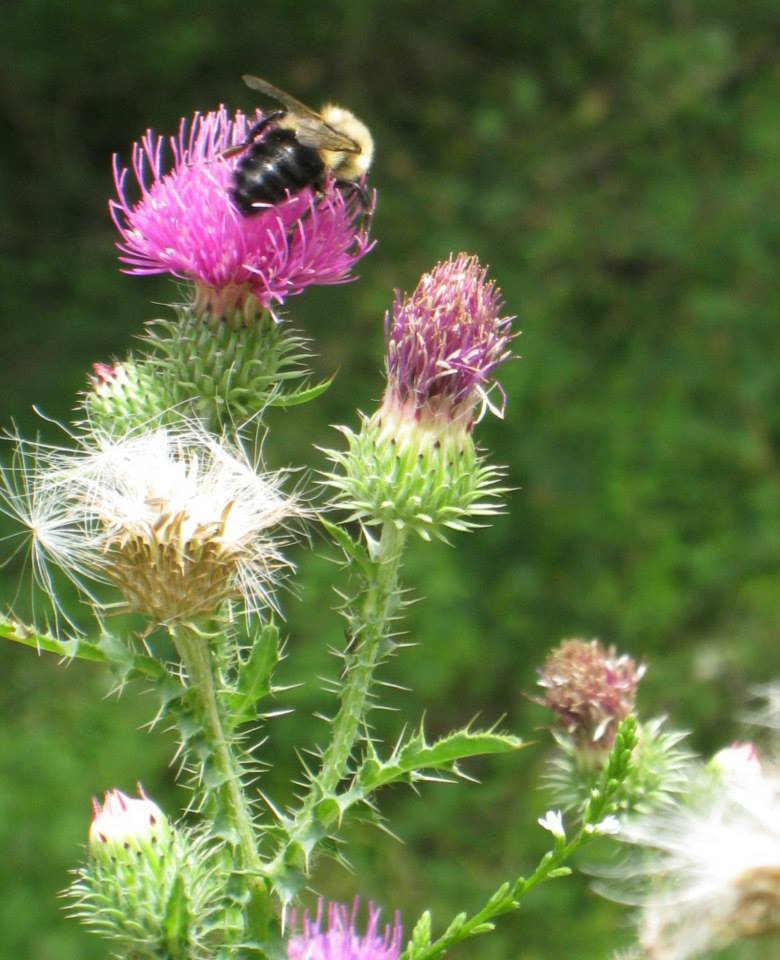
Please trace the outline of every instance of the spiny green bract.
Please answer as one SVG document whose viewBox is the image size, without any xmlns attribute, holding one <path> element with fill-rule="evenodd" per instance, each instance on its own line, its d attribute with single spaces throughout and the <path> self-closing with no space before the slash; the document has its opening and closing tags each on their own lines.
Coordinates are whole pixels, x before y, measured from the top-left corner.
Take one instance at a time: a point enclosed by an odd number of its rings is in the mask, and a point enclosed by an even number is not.
<svg viewBox="0 0 780 960">
<path fill-rule="evenodd" d="M 631 767 L 616 796 L 617 809 L 621 812 L 648 812 L 674 803 L 676 796 L 686 791 L 692 755 L 679 745 L 686 735 L 678 731 L 663 730 L 663 718 L 656 718 L 639 724 L 637 730 L 637 742 L 632 754 Z M 545 784 L 556 804 L 567 811 L 581 810 L 587 801 L 590 791 L 598 782 L 609 754 L 606 750 L 578 745 L 570 736 L 556 731 L 557 751 L 551 759 L 545 777 Z"/>
<path fill-rule="evenodd" d="M 309 356 L 306 341 L 266 311 L 257 314 L 238 312 L 234 317 L 211 321 L 186 308 L 181 308 L 177 320 L 158 320 L 146 340 L 153 352 L 150 361 L 159 375 L 169 383 L 172 403 L 200 418 L 210 427 L 226 424 L 239 425 L 255 417 L 269 405 L 295 404 L 314 397 L 306 387 L 286 392 L 283 388 L 288 381 L 298 381 L 306 375 L 305 362 Z"/>
<path fill-rule="evenodd" d="M 146 426 L 173 423 L 184 418 L 198 418 L 208 427 L 214 429 L 227 424 L 241 425 L 256 418 L 268 406 L 293 406 L 316 398 L 328 387 L 329 381 L 314 386 L 299 383 L 284 390 L 288 382 L 302 381 L 306 376 L 305 363 L 309 356 L 305 340 L 267 312 L 238 311 L 232 318 L 205 319 L 188 308 L 181 307 L 176 320 L 156 320 L 145 337 L 147 353 L 139 357 L 128 356 L 124 361 L 111 365 L 95 364 L 90 388 L 83 396 L 82 405 L 90 429 L 120 436 Z"/>
<path fill-rule="evenodd" d="M 433 536 L 444 540 L 448 529 L 466 531 L 480 525 L 479 521 L 498 512 L 501 506 L 496 501 L 506 489 L 499 486 L 502 475 L 501 469 L 485 462 L 478 452 L 470 435 L 460 430 L 436 434 L 413 426 L 402 436 L 387 430 L 380 417 L 364 418 L 359 434 L 345 427 L 338 428 L 347 439 L 347 451 L 327 450 L 327 455 L 338 470 L 325 474 L 325 483 L 336 492 L 334 499 L 337 505 L 351 512 L 350 519 L 358 519 L 369 524 L 391 523 L 400 529 L 409 529 L 428 541 Z"/>
</svg>

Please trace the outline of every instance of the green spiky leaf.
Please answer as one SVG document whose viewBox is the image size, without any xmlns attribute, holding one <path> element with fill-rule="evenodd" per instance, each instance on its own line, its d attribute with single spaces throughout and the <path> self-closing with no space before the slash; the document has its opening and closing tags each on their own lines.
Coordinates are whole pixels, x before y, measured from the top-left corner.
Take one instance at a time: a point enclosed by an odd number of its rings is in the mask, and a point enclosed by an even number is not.
<svg viewBox="0 0 780 960">
<path fill-rule="evenodd" d="M 80 659 L 97 663 L 108 663 L 118 670 L 123 679 L 146 678 L 162 680 L 167 676 L 164 666 L 152 657 L 134 653 L 118 637 L 104 633 L 97 641 L 79 637 L 64 640 L 7 617 L 0 615 L 0 637 L 30 647 L 40 653 L 44 651 L 69 660 Z"/>
<path fill-rule="evenodd" d="M 512 752 L 526 746 L 521 739 L 512 735 L 493 731 L 475 731 L 467 728 L 453 732 L 432 743 L 427 743 L 422 726 L 415 735 L 397 745 L 390 758 L 384 762 L 373 752 L 359 768 L 355 777 L 356 784 L 367 794 L 389 783 L 400 781 L 410 782 L 420 777 L 422 771 L 431 770 L 459 775 L 458 762 L 471 757 Z"/>
<path fill-rule="evenodd" d="M 11 641 L 27 646 L 39 652 L 47 652 L 68 659 L 82 659 L 97 662 L 105 662 L 106 657 L 97 644 L 84 638 L 60 639 L 47 632 L 41 632 L 32 627 L 15 620 L 0 615 L 0 636 Z"/>
<path fill-rule="evenodd" d="M 418 920 L 413 930 L 411 942 L 414 948 L 419 949 L 427 947 L 431 941 L 431 912 L 428 910 L 423 913 Z"/>
<path fill-rule="evenodd" d="M 285 409 L 305 404 L 318 398 L 324 394 L 331 386 L 335 378 L 336 374 L 321 382 L 313 385 L 305 385 L 289 392 L 281 392 L 270 401 L 269 405 L 275 407 Z"/>
<path fill-rule="evenodd" d="M 364 546 L 353 538 L 341 527 L 321 517 L 320 522 L 333 541 L 341 548 L 348 560 L 353 561 L 364 574 L 372 564 L 370 557 Z"/>
<path fill-rule="evenodd" d="M 266 624 L 256 636 L 249 657 L 241 664 L 235 691 L 224 694 L 232 727 L 256 719 L 256 703 L 271 693 L 272 689 L 271 681 L 274 670 L 280 659 L 279 636 L 278 628 L 273 624 Z"/>
</svg>

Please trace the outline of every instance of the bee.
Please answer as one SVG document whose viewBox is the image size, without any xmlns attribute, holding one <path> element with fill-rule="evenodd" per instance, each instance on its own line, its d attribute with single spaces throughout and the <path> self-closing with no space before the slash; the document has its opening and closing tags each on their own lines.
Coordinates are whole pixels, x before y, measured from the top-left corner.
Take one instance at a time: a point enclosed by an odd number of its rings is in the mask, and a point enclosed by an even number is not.
<svg viewBox="0 0 780 960">
<path fill-rule="evenodd" d="M 369 169 L 374 151 L 373 139 L 367 127 L 348 110 L 327 103 L 318 114 L 293 97 L 258 77 L 244 74 L 243 80 L 248 86 L 277 101 L 281 107 L 265 116 L 251 127 L 246 142 L 230 148 L 222 155 L 230 156 L 243 153 L 234 171 L 231 198 L 243 216 L 252 216 L 265 206 L 278 203 L 308 187 L 322 191 L 327 174 L 333 174 L 338 186 L 355 190 L 364 205 L 368 205 L 368 197 L 359 180 Z"/>
</svg>

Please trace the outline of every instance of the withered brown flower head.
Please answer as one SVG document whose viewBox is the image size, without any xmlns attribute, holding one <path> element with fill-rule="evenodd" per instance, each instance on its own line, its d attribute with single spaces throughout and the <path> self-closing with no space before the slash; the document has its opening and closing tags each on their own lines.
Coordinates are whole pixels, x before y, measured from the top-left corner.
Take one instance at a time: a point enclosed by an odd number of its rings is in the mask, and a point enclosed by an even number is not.
<svg viewBox="0 0 780 960">
<path fill-rule="evenodd" d="M 630 656 L 618 655 L 613 645 L 606 649 L 598 640 L 566 639 L 549 655 L 540 673 L 539 685 L 546 691 L 538 701 L 554 710 L 558 722 L 580 745 L 608 749 L 612 746 L 617 726 L 633 710 L 637 686 L 645 667 L 636 665 Z"/>
</svg>

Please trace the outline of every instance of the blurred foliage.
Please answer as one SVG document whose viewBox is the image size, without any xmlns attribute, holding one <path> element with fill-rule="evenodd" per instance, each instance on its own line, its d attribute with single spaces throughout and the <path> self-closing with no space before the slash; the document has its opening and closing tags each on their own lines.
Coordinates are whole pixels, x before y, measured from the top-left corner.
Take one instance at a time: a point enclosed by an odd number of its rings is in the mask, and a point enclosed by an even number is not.
<svg viewBox="0 0 780 960">
<path fill-rule="evenodd" d="M 421 603 L 409 608 L 410 648 L 388 666 L 387 677 L 414 690 L 387 694 L 400 714 L 376 714 L 377 731 L 387 736 L 426 709 L 432 735 L 479 714 L 538 742 L 533 749 L 471 767 L 483 784 L 389 793 L 382 808 L 402 844 L 368 826 L 351 830 L 354 875 L 324 862 L 318 886 L 326 894 L 350 899 L 357 891 L 403 913 L 407 925 L 428 905 L 439 922 L 479 902 L 504 878 L 526 870 L 547 842 L 535 823 L 545 801 L 536 784 L 549 742 L 543 712 L 526 699 L 547 649 L 565 635 L 600 636 L 651 665 L 640 696 L 646 715 L 667 712 L 707 751 L 739 732 L 739 711 L 752 684 L 778 674 L 780 524 L 780 328 L 778 324 L 780 12 L 774 0 L 624 0 L 550 0 L 546 3 L 324 0 L 320 3 L 172 0 L 18 0 L 0 32 L 0 303 L 4 335 L 0 387 L 1 422 L 57 436 L 30 408 L 65 419 L 92 361 L 123 354 L 142 324 L 179 295 L 170 281 L 119 276 L 105 200 L 111 191 L 110 154 L 123 153 L 146 127 L 174 131 L 180 116 L 218 104 L 253 106 L 239 74 L 256 71 L 314 105 L 331 96 L 355 109 L 377 135 L 378 245 L 353 287 L 315 290 L 288 304 L 297 324 L 316 340 L 318 374 L 341 373 L 323 402 L 277 416 L 267 452 L 273 465 L 320 462 L 311 445 L 333 443 L 332 422 L 355 422 L 354 402 L 369 411 L 381 391 L 381 319 L 395 286 L 407 289 L 438 259 L 463 248 L 490 264 L 522 331 L 520 359 L 505 371 L 508 419 L 482 423 L 478 436 L 508 468 L 516 492 L 492 528 L 443 546 L 414 546 L 405 573 Z M 0 893 L 0 956 L 104 958 L 108 951 L 63 917 L 56 900 L 85 838 L 89 795 L 114 785 L 129 791 L 137 779 L 173 813 L 184 803 L 173 787 L 170 740 L 138 730 L 155 709 L 136 689 L 105 700 L 110 682 L 97 666 L 70 666 L 5 646 L 2 656 L 0 846 L 6 854 Z M 331 585 L 335 570 L 319 543 L 298 555 L 303 601 L 286 597 L 290 635 L 284 680 L 310 679 L 279 704 L 298 709 L 273 723 L 269 787 L 280 792 L 297 767 L 292 744 L 312 745 L 324 732 L 312 713 L 328 703 L 316 677 L 339 669 L 326 649 L 341 642 Z M 490 938 L 461 947 L 457 956 L 601 959 L 631 936 L 624 911 L 597 899 L 581 876 L 542 888 Z M 3 570 L 3 595 L 12 597 L 14 564 Z"/>
</svg>

